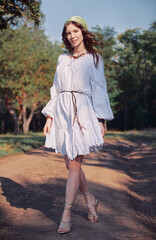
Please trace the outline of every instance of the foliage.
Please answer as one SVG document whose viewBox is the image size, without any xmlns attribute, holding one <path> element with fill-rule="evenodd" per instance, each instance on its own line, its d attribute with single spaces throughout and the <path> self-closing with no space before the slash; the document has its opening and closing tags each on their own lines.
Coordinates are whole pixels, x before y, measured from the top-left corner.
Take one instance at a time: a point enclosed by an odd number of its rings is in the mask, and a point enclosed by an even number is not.
<svg viewBox="0 0 156 240">
<path fill-rule="evenodd" d="M 42 108 L 50 98 L 49 90 L 52 84 L 58 56 L 64 51 L 56 41 L 53 45 L 45 35 L 43 30 L 31 28 L 24 26 L 14 30 L 4 30 L 0 32 L 0 62 L 1 66 L 0 73 L 0 102 L 1 106 L 0 113 L 0 122 L 1 132 L 7 132 L 6 127 L 12 128 L 14 122 L 19 132 L 19 125 L 22 124 L 24 133 L 28 131 L 30 122 L 31 130 L 35 131 L 42 130 L 44 119 L 41 113 Z M 93 27 L 93 31 L 101 36 L 104 46 L 102 55 L 104 60 L 105 72 L 107 83 L 109 96 L 111 104 L 115 117 L 113 121 L 109 122 L 110 127 L 114 129 L 118 129 L 122 130 L 151 128 L 156 127 L 156 71 L 156 22 L 150 25 L 149 30 L 134 29 L 130 29 L 119 35 L 116 40 L 114 28 L 106 27 L 102 29 L 98 26 Z M 12 117 L 10 120 L 6 106 Z"/>
<path fill-rule="evenodd" d="M 104 60 L 105 72 L 106 79 L 108 87 L 108 92 L 111 105 L 114 115 L 116 112 L 116 106 L 118 102 L 117 100 L 117 96 L 121 93 L 120 87 L 119 89 L 118 86 L 116 71 L 115 70 L 116 66 L 116 62 L 115 58 L 116 54 L 116 48 L 115 50 L 116 42 L 115 36 L 116 32 L 115 33 L 114 28 L 106 27 L 102 29 L 98 26 L 92 28 L 93 32 L 97 34 L 101 37 L 103 44 L 104 48 L 103 49 L 102 55 Z"/>
<path fill-rule="evenodd" d="M 23 26 L 22 28 L 14 30 L 6 30 L 0 32 L 0 45 L 1 43 L 0 60 L 1 67 L 0 74 L 0 91 L 2 95 L 5 100 L 6 105 L 11 114 L 11 110 L 15 116 L 15 111 L 19 118 L 19 122 L 23 118 L 23 131 L 26 126 L 25 132 L 27 132 L 32 118 L 35 112 L 41 103 L 43 104 L 49 99 L 49 95 L 47 92 L 52 84 L 53 79 L 57 61 L 57 57 L 61 51 L 57 44 L 52 45 L 47 39 L 42 30 L 30 30 Z"/>
<path fill-rule="evenodd" d="M 40 22 L 40 18 L 42 15 L 41 11 L 40 13 L 40 9 L 41 1 L 39 0 L 32 1 L 30 0 L 0 0 L 0 29 L 5 29 L 18 25 L 19 21 L 23 20 L 28 22 L 29 21 L 33 21 L 36 26 L 38 26 Z"/>
<path fill-rule="evenodd" d="M 152 27 L 151 29 L 142 31 L 142 32 L 138 29 L 132 29 L 128 30 L 124 33 L 118 36 L 118 39 L 122 45 L 118 46 L 118 55 L 119 61 L 116 69 L 118 77 L 119 88 L 123 90 L 118 99 L 120 103 L 117 110 L 119 115 L 120 113 L 123 117 L 124 121 L 124 129 L 131 128 L 131 127 L 142 128 L 149 127 L 153 126 L 156 111 L 155 107 L 156 97 L 154 93 L 156 90 L 156 69 L 155 65 L 156 61 L 156 30 Z"/>
</svg>

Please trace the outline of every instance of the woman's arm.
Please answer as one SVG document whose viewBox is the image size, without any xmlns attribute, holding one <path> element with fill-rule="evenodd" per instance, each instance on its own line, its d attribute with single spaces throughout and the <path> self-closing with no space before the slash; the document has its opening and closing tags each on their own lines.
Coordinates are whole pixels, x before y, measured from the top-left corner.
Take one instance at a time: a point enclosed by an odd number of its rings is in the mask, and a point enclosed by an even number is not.
<svg viewBox="0 0 156 240">
<path fill-rule="evenodd" d="M 112 120 L 114 117 L 111 109 L 108 95 L 107 90 L 107 85 L 104 72 L 104 65 L 102 57 L 100 55 L 100 57 L 97 69 L 96 67 L 95 67 L 93 62 L 92 61 L 93 67 L 93 74 L 91 80 L 92 96 L 92 100 L 93 108 L 95 112 L 97 118 L 108 120 Z"/>
<path fill-rule="evenodd" d="M 98 118 L 99 124 L 100 124 L 101 132 L 102 136 L 104 137 L 105 134 L 107 129 L 106 126 L 106 124 L 104 123 L 106 123 L 104 119 L 102 119 Z"/>
</svg>

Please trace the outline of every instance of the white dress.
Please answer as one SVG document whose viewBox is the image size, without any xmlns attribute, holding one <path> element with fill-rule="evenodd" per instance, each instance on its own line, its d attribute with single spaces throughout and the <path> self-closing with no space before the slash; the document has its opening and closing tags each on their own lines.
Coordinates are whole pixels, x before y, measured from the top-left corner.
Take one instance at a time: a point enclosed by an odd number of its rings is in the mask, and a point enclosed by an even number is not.
<svg viewBox="0 0 156 240">
<path fill-rule="evenodd" d="M 59 152 L 67 156 L 69 160 L 73 160 L 78 155 L 85 155 L 95 150 L 99 150 L 103 145 L 104 141 L 101 133 L 101 129 L 97 118 L 108 120 L 114 119 L 107 92 L 107 87 L 104 72 L 104 66 L 102 58 L 101 56 L 99 60 L 98 68 L 95 67 L 92 53 L 88 53 L 76 59 L 72 58 L 66 53 L 59 55 L 53 85 L 50 90 L 51 99 L 43 109 L 42 112 L 45 116 L 52 116 L 53 121 L 50 133 L 46 135 L 45 147 L 56 149 L 55 152 Z M 72 103 L 76 100 L 77 116 L 75 119 L 74 103 Z M 82 129 L 79 129 L 81 125 Z"/>
</svg>

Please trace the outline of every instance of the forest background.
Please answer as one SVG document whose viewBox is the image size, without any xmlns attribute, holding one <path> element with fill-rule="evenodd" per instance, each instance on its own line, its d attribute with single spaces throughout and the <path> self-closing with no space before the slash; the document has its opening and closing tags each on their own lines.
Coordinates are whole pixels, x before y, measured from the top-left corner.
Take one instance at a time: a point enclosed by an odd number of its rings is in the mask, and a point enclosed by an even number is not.
<svg viewBox="0 0 156 240">
<path fill-rule="evenodd" d="M 45 122 L 45 118 L 40 112 L 50 98 L 50 94 L 49 90 L 52 85 L 58 56 L 65 51 L 61 42 L 57 41 L 51 42 L 46 35 L 43 27 L 44 17 L 40 9 L 41 1 L 29 1 L 20 0 L 16 1 L 12 0 L 7 1 L 0 0 L 0 107 L 0 133 L 4 134 L 10 132 L 14 132 L 14 134 L 22 133 L 28 133 L 29 131 L 38 132 L 42 131 Z M 97 33 L 102 37 L 104 46 L 102 56 L 104 60 L 105 70 L 109 97 L 115 118 L 109 124 L 109 129 L 122 130 L 139 129 L 137 130 L 156 128 L 156 36 L 156 22 L 152 22 L 148 30 L 138 29 L 129 29 L 116 37 L 116 33 L 114 28 L 109 26 L 102 28 L 97 25 L 93 26 L 91 31 Z"/>
</svg>

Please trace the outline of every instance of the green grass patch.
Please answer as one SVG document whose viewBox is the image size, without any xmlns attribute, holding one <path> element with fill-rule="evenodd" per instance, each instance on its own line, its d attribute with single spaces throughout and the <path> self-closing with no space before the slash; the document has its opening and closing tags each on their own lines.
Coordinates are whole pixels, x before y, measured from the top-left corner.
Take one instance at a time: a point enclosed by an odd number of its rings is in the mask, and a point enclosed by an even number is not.
<svg viewBox="0 0 156 240">
<path fill-rule="evenodd" d="M 135 130 L 129 131 L 122 131 L 124 132 L 118 131 L 107 131 L 105 138 L 110 139 L 116 139 L 120 140 L 121 139 L 128 140 L 133 142 L 137 142 L 146 143 L 150 144 L 153 150 L 156 150 L 156 129 L 151 129 L 153 130 L 145 130 L 139 131 Z"/>
<path fill-rule="evenodd" d="M 13 135 L 9 134 L 5 135 L 0 135 L 0 157 L 2 157 L 26 152 L 41 146 L 44 145 L 45 139 L 45 135 L 44 137 L 43 133 L 29 133 L 31 134 L 21 135 Z"/>
<path fill-rule="evenodd" d="M 123 139 L 137 142 L 138 141 L 145 142 L 149 142 L 154 144 L 156 141 L 156 129 L 152 130 L 145 130 L 139 131 L 135 130 L 129 131 L 109 131 L 107 132 L 105 137 L 108 138 L 119 139 Z"/>
<path fill-rule="evenodd" d="M 0 135 L 0 157 L 2 157 L 16 154 L 21 153 L 27 152 L 33 149 L 43 146 L 45 142 L 45 136 L 41 133 L 28 133 L 30 134 L 22 135 L 11 135 L 13 134 Z M 138 131 L 132 130 L 134 131 L 122 131 L 124 132 L 118 131 L 107 131 L 106 135 L 105 136 L 106 139 L 121 139 L 128 140 L 136 142 L 146 142 L 151 143 L 152 148 L 156 150 L 156 130 L 151 130 Z"/>
</svg>

